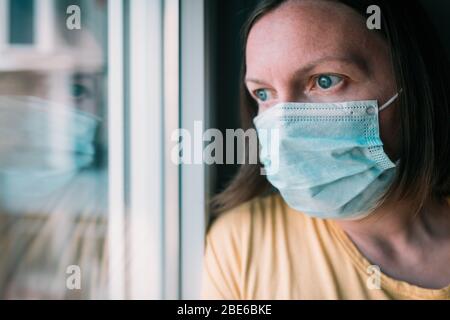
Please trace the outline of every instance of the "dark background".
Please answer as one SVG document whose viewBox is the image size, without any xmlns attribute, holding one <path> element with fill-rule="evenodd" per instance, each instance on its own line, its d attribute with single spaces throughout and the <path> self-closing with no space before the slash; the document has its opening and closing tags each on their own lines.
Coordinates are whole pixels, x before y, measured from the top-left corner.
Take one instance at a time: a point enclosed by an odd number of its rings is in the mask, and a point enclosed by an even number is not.
<svg viewBox="0 0 450 320">
<path fill-rule="evenodd" d="M 226 129 L 236 129 L 240 127 L 239 110 L 239 86 L 240 68 L 242 56 L 241 47 L 241 29 L 248 16 L 256 5 L 259 0 L 206 0 L 207 9 L 207 19 L 206 24 L 208 29 L 207 38 L 209 63 L 208 61 L 209 83 L 210 87 L 207 91 L 210 95 L 208 109 L 210 113 L 209 118 L 211 127 L 219 129 L 224 133 Z M 227 183 L 236 173 L 238 165 L 213 165 L 210 172 L 211 192 L 217 193 L 223 190 Z"/>
</svg>

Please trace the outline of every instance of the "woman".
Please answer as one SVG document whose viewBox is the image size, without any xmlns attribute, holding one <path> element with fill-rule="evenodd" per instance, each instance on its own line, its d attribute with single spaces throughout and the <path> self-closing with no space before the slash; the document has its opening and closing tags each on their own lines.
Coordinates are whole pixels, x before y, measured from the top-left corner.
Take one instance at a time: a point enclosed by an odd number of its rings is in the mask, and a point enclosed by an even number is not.
<svg viewBox="0 0 450 320">
<path fill-rule="evenodd" d="M 207 233 L 204 267 L 203 297 L 221 299 L 448 299 L 450 295 L 450 147 L 449 67 L 445 55 L 423 9 L 414 0 L 403 3 L 390 1 L 267 0 L 261 3 L 249 20 L 245 34 L 245 61 L 242 74 L 243 128 L 257 128 L 261 148 L 260 157 L 267 175 L 260 175 L 260 166 L 244 165 L 230 186 L 214 200 L 215 210 L 220 213 Z M 369 29 L 366 23 L 368 6 L 375 4 L 381 11 L 381 29 Z M 261 136 L 263 130 L 275 130 L 279 132 L 279 148 L 274 150 Z M 273 159 L 278 160 L 278 168 L 272 169 Z"/>
</svg>

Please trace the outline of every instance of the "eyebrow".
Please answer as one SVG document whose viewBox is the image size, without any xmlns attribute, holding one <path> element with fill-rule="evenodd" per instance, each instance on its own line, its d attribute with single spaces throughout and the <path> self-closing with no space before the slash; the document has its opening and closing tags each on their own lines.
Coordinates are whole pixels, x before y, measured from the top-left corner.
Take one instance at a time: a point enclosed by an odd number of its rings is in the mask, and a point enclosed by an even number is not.
<svg viewBox="0 0 450 320">
<path fill-rule="evenodd" d="M 318 65 L 325 62 L 334 61 L 342 62 L 346 64 L 350 64 L 355 65 L 362 71 L 367 74 L 369 73 L 369 69 L 367 63 L 363 58 L 358 55 L 352 55 L 342 57 L 330 56 L 326 56 L 315 60 L 307 64 L 294 72 L 294 73 L 297 78 L 299 74 L 307 73 L 313 69 Z M 256 84 L 266 85 L 266 82 L 258 79 L 252 78 L 245 78 L 245 82 L 252 82 Z"/>
</svg>

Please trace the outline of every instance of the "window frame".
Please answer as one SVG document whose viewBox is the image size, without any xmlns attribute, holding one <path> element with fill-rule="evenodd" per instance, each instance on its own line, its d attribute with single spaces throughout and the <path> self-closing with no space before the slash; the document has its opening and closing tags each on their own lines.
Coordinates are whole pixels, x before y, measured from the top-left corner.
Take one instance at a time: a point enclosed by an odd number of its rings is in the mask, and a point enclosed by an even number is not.
<svg viewBox="0 0 450 320">
<path fill-rule="evenodd" d="M 205 43 L 204 0 L 109 0 L 109 162 L 109 210 L 110 220 L 109 231 L 110 277 L 111 297 L 117 299 L 200 299 L 200 294 L 205 224 L 206 178 L 204 164 L 175 164 L 171 162 L 171 155 L 174 144 L 172 134 L 178 127 L 194 132 L 194 121 L 201 121 L 206 127 Z M 128 31 L 130 38 L 126 41 Z"/>
</svg>

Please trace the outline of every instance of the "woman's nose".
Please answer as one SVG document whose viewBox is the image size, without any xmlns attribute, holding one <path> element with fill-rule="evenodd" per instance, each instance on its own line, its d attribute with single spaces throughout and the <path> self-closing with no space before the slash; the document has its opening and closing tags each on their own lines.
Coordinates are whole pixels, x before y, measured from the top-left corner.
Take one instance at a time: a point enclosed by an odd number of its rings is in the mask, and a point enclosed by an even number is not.
<svg viewBox="0 0 450 320">
<path fill-rule="evenodd" d="M 302 97 L 300 92 L 294 88 L 286 88 L 288 89 L 283 89 L 279 91 L 279 95 L 277 100 L 278 100 L 281 102 L 301 102 Z"/>
</svg>

